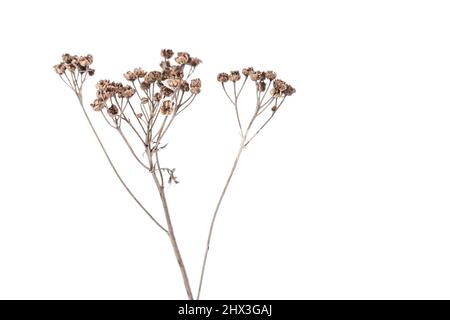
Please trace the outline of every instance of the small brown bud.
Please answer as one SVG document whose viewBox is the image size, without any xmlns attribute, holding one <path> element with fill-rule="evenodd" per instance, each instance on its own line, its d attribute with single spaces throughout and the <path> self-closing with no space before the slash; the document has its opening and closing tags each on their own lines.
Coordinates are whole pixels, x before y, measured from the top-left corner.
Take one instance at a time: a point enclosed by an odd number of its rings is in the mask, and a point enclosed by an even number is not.
<svg viewBox="0 0 450 320">
<path fill-rule="evenodd" d="M 275 105 L 270 109 L 274 112 L 278 110 L 276 109 L 278 109 L 276 105 Z"/>
<path fill-rule="evenodd" d="M 109 116 L 110 115 L 112 117 L 116 116 L 117 114 L 118 116 L 119 111 L 118 107 L 114 105 L 112 105 L 108 108 L 107 112 Z"/>
<path fill-rule="evenodd" d="M 162 97 L 161 93 L 157 92 L 158 93 L 155 93 L 153 97 L 154 101 L 159 102 L 162 98 Z"/>
</svg>

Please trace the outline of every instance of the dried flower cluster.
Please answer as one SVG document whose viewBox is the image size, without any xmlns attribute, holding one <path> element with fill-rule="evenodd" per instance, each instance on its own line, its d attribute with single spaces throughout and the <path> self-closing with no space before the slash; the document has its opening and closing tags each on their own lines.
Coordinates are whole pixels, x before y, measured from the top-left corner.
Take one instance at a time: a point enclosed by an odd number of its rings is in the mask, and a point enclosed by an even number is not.
<svg viewBox="0 0 450 320">
<path fill-rule="evenodd" d="M 241 143 L 232 168 L 216 206 L 211 223 L 207 240 L 197 297 L 199 299 L 201 292 L 210 245 L 212 235 L 217 215 L 223 199 L 236 168 L 243 150 L 260 132 L 270 121 L 281 106 L 287 97 L 292 95 L 296 92 L 293 87 L 282 80 L 277 79 L 277 74 L 273 71 L 256 71 L 251 67 L 242 69 L 242 74 L 238 71 L 231 71 L 230 73 L 222 72 L 217 75 L 217 80 L 221 85 L 229 101 L 233 104 L 241 136 Z M 245 108 L 242 110 L 239 105 L 239 98 L 246 84 L 248 79 L 255 84 L 256 95 L 255 108 Z M 243 126 L 241 114 L 243 110 L 249 112 L 253 112 L 248 123 Z M 230 84 L 231 88 L 225 86 Z M 267 110 L 271 110 L 271 112 L 264 112 Z"/>
<path fill-rule="evenodd" d="M 110 165 L 121 183 L 136 202 L 158 227 L 168 235 L 180 269 L 188 298 L 194 299 L 189 280 L 173 229 L 165 191 L 166 181 L 178 183 L 174 169 L 162 165 L 161 152 L 167 144 L 163 143 L 164 137 L 178 115 L 189 107 L 201 91 L 202 83 L 200 79 L 189 79 L 202 61 L 186 52 L 175 53 L 172 49 L 162 49 L 159 69 L 147 71 L 141 68 L 135 68 L 124 73 L 124 83 L 107 80 L 99 80 L 95 87 L 95 98 L 90 105 L 96 114 L 101 114 L 106 123 L 116 131 L 125 144 L 136 161 L 152 177 L 160 197 L 166 222 L 164 226 L 143 206 L 122 178 L 109 155 L 86 110 L 83 100 L 83 85 L 87 77 L 93 75 L 95 71 L 91 67 L 93 60 L 92 55 L 81 56 L 63 55 L 61 62 L 54 67 L 55 71 L 77 96 L 85 116 Z M 198 290 L 197 299 L 200 297 L 213 228 L 220 206 L 244 148 L 250 143 L 275 115 L 287 97 L 295 94 L 295 88 L 278 78 L 274 71 L 255 71 L 252 67 L 238 71 L 218 74 L 217 79 L 234 108 L 241 135 L 241 144 L 230 174 L 215 209 L 209 231 Z M 253 83 L 256 94 L 256 108 L 241 107 L 238 102 L 246 83 Z M 250 112 L 251 118 L 243 127 L 241 112 Z"/>
<path fill-rule="evenodd" d="M 93 61 L 93 56 L 89 54 L 85 56 L 70 55 L 66 53 L 62 55 L 62 61 L 54 66 L 54 70 L 69 87 L 73 90 L 81 90 L 83 84 L 87 77 L 88 76 L 94 76 L 95 70 L 91 68 Z"/>
</svg>

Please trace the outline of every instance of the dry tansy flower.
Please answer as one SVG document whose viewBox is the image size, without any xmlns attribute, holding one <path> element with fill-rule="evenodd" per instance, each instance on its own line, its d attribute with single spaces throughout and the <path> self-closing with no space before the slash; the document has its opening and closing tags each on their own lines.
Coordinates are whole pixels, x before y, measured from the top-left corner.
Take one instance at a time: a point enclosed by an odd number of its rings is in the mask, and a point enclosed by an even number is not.
<svg viewBox="0 0 450 320">
<path fill-rule="evenodd" d="M 265 73 L 260 71 L 255 71 L 251 73 L 250 74 L 250 79 L 253 81 L 257 81 L 266 79 L 265 78 Z"/>
<path fill-rule="evenodd" d="M 85 56 L 81 56 L 78 60 L 79 64 L 83 67 L 87 67 L 93 63 L 93 56 L 89 54 L 90 55 Z"/>
<path fill-rule="evenodd" d="M 201 90 L 201 80 L 199 79 L 195 79 L 191 80 L 191 92 L 194 94 L 199 94 Z"/>
<path fill-rule="evenodd" d="M 199 66 L 198 65 L 203 62 L 199 59 L 200 58 L 191 57 L 187 63 L 189 65 L 193 67 Z"/>
<path fill-rule="evenodd" d="M 165 49 L 161 50 L 161 56 L 166 59 L 170 59 L 173 56 L 174 52 L 170 49 Z"/>
<path fill-rule="evenodd" d="M 217 77 L 217 80 L 222 83 L 224 83 L 228 81 L 229 79 L 229 75 L 226 73 L 219 73 Z"/>
<path fill-rule="evenodd" d="M 165 97 L 168 97 L 172 95 L 174 92 L 173 90 L 165 86 L 162 86 L 160 92 L 161 90 L 161 94 Z"/>
<path fill-rule="evenodd" d="M 173 108 L 172 107 L 173 105 L 172 101 L 168 100 L 164 100 L 162 104 L 160 110 L 161 110 L 161 114 L 165 115 L 169 115 L 173 112 Z"/>
<path fill-rule="evenodd" d="M 234 82 L 239 81 L 241 77 L 241 76 L 239 72 L 240 71 L 231 71 L 230 73 L 229 80 L 230 80 Z"/>
<path fill-rule="evenodd" d="M 295 88 L 294 88 L 290 85 L 289 85 L 285 82 L 279 79 L 276 79 L 273 83 L 273 89 L 271 90 L 271 94 L 276 97 L 286 96 L 290 96 L 296 92 Z"/>
<path fill-rule="evenodd" d="M 112 105 L 108 108 L 107 112 L 109 116 L 110 115 L 112 117 L 116 116 L 117 114 L 118 116 L 119 111 L 118 107 L 114 105 Z"/>
<path fill-rule="evenodd" d="M 118 91 L 118 94 L 119 98 L 126 98 L 128 99 L 132 97 L 135 93 L 135 89 L 130 86 L 127 85 L 127 86 L 122 87 L 121 90 Z"/>
<path fill-rule="evenodd" d="M 249 68 L 244 68 L 242 71 L 243 75 L 246 77 L 248 77 L 252 72 L 253 74 L 254 70 L 252 67 L 247 67 Z"/>
<path fill-rule="evenodd" d="M 60 75 L 64 74 L 66 70 L 66 66 L 64 62 L 63 62 L 59 64 L 54 66 L 55 71 Z"/>
<path fill-rule="evenodd" d="M 184 92 L 186 92 L 190 90 L 190 89 L 189 85 L 187 81 L 183 80 L 182 85 L 181 83 L 180 89 Z"/>
<path fill-rule="evenodd" d="M 153 83 L 159 80 L 161 80 L 162 76 L 161 72 L 159 71 L 152 71 L 148 73 L 147 74 L 144 79 L 144 81 L 151 83 Z"/>
<path fill-rule="evenodd" d="M 264 92 L 266 89 L 266 83 L 263 81 L 258 81 L 257 83 L 257 87 L 258 91 Z"/>
<path fill-rule="evenodd" d="M 153 99 L 158 102 L 162 99 L 162 97 L 161 93 L 158 92 L 154 94 Z"/>
<path fill-rule="evenodd" d="M 170 87 L 175 88 L 179 87 L 182 83 L 182 79 L 178 78 L 172 78 L 168 80 L 167 83 L 169 86 Z"/>
<path fill-rule="evenodd" d="M 188 63 L 188 62 L 190 59 L 190 55 L 186 52 L 179 52 L 178 51 L 177 56 L 175 59 L 176 62 L 181 65 Z"/>
<path fill-rule="evenodd" d="M 267 79 L 271 81 L 275 80 L 277 75 L 274 71 L 267 71 L 265 74 Z"/>
<path fill-rule="evenodd" d="M 134 69 L 134 71 L 135 75 L 139 78 L 144 78 L 146 74 L 146 73 L 143 69 L 139 68 L 138 68 Z"/>
<path fill-rule="evenodd" d="M 133 72 L 131 71 L 127 71 L 124 75 L 125 79 L 129 81 L 135 81 L 137 79 L 137 75 Z"/>
<path fill-rule="evenodd" d="M 106 106 L 104 100 L 99 98 L 96 98 L 92 104 L 91 102 L 91 107 L 92 107 L 94 111 L 100 111 Z"/>
</svg>

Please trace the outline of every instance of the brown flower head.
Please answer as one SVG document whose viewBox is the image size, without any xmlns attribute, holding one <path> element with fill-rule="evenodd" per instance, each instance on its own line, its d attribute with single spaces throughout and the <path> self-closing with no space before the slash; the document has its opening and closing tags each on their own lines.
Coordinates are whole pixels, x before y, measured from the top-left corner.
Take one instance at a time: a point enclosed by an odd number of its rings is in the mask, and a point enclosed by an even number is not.
<svg viewBox="0 0 450 320">
<path fill-rule="evenodd" d="M 250 74 L 250 79 L 253 81 L 257 81 L 264 80 L 265 78 L 265 73 L 260 71 L 255 71 L 251 73 Z"/>
<path fill-rule="evenodd" d="M 173 90 L 165 86 L 162 86 L 160 90 L 161 94 L 165 97 L 167 97 L 171 96 L 174 92 Z"/>
<path fill-rule="evenodd" d="M 54 66 L 55 71 L 60 75 L 64 74 L 66 70 L 66 66 L 63 62 L 59 64 Z"/>
<path fill-rule="evenodd" d="M 163 71 L 170 70 L 171 66 L 170 62 L 168 61 L 162 61 L 160 64 L 160 66 Z"/>
<path fill-rule="evenodd" d="M 286 96 L 290 96 L 294 94 L 297 91 L 292 86 L 283 81 L 279 79 L 276 79 L 273 83 L 273 89 L 271 90 L 271 94 L 276 97 Z"/>
<path fill-rule="evenodd" d="M 144 78 L 146 74 L 146 72 L 141 68 L 138 68 L 134 69 L 134 71 L 135 75 L 139 78 Z"/>
<path fill-rule="evenodd" d="M 238 71 L 231 71 L 230 73 L 229 80 L 233 81 L 234 82 L 239 81 L 241 78 L 240 72 Z"/>
<path fill-rule="evenodd" d="M 161 114 L 166 115 L 170 115 L 173 111 L 173 102 L 169 100 L 164 100 L 162 104 L 160 109 L 161 113 Z"/>
<path fill-rule="evenodd" d="M 135 93 L 135 89 L 132 87 L 128 85 L 122 87 L 120 91 L 119 89 L 118 96 L 120 98 L 124 98 L 128 99 L 132 97 Z"/>
<path fill-rule="evenodd" d="M 189 62 L 190 58 L 190 55 L 186 52 L 178 52 L 176 57 L 175 60 L 178 64 L 183 65 Z"/>
<path fill-rule="evenodd" d="M 271 81 L 275 80 L 277 76 L 277 74 L 273 71 L 267 71 L 265 74 L 267 79 Z"/>
<path fill-rule="evenodd" d="M 177 88 L 177 87 L 181 86 L 183 80 L 180 78 L 170 78 L 172 79 L 168 79 L 167 83 L 169 87 L 173 88 Z"/>
<path fill-rule="evenodd" d="M 191 89 L 190 89 L 193 94 L 199 94 L 201 90 L 201 80 L 199 79 L 194 79 L 192 80 L 191 81 Z"/>
<path fill-rule="evenodd" d="M 98 98 L 94 100 L 92 104 L 91 102 L 91 107 L 92 107 L 94 111 L 101 111 L 106 105 L 103 99 Z"/>
<path fill-rule="evenodd" d="M 117 106 L 115 105 L 111 105 L 107 110 L 108 115 L 110 115 L 112 117 L 117 116 L 119 112 L 119 110 Z"/>
<path fill-rule="evenodd" d="M 78 62 L 80 66 L 85 68 L 89 66 L 93 63 L 93 56 L 89 54 L 86 56 L 81 56 L 78 60 Z"/>
<path fill-rule="evenodd" d="M 144 81 L 141 82 L 140 87 L 141 89 L 145 91 L 150 89 L 151 83 L 148 82 L 144 80 Z"/>
<path fill-rule="evenodd" d="M 174 52 L 170 49 L 162 49 L 161 52 L 161 56 L 166 59 L 170 59 L 173 56 Z"/>
<path fill-rule="evenodd" d="M 186 92 L 190 90 L 189 83 L 187 81 L 183 80 L 181 84 L 180 89 L 184 92 Z"/>
<path fill-rule="evenodd" d="M 157 81 L 161 80 L 162 76 L 161 72 L 159 71 L 150 71 L 152 72 L 148 72 L 144 79 L 144 81 L 145 81 L 149 83 L 155 83 L 153 82 Z"/>
<path fill-rule="evenodd" d="M 229 79 L 229 75 L 226 73 L 219 73 L 217 77 L 217 80 L 222 83 L 224 83 L 228 81 Z"/>
<path fill-rule="evenodd" d="M 162 97 L 161 93 L 158 92 L 154 94 L 153 99 L 154 101 L 159 102 L 162 98 Z"/>
<path fill-rule="evenodd" d="M 265 91 L 267 87 L 265 82 L 263 81 L 260 81 L 256 82 L 256 83 L 258 91 L 263 92 Z"/>
<path fill-rule="evenodd" d="M 135 81 L 137 79 L 137 75 L 132 71 L 128 71 L 124 74 L 124 78 L 129 81 Z"/>
<path fill-rule="evenodd" d="M 203 62 L 198 58 L 194 57 L 191 57 L 187 63 L 189 65 L 193 67 L 199 66 L 198 65 Z"/>
<path fill-rule="evenodd" d="M 243 75 L 246 77 L 248 77 L 252 72 L 253 74 L 254 70 L 252 67 L 247 67 L 249 68 L 244 68 L 242 71 Z"/>
<path fill-rule="evenodd" d="M 296 89 L 290 85 L 287 85 L 287 88 L 284 93 L 288 96 L 289 96 L 293 95 L 296 91 Z"/>
</svg>

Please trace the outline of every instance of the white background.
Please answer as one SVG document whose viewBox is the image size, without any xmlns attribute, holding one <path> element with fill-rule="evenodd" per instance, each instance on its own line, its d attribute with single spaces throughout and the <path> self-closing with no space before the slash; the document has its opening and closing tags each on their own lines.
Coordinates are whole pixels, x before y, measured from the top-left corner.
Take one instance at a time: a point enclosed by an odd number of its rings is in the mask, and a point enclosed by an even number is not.
<svg viewBox="0 0 450 320">
<path fill-rule="evenodd" d="M 124 71 L 139 66 L 149 70 L 157 67 L 161 47 L 188 51 L 204 60 L 197 73 L 203 80 L 203 93 L 171 131 L 164 159 L 168 167 L 176 167 L 181 183 L 168 189 L 177 236 L 195 289 L 197 285 L 209 220 L 240 141 L 233 112 L 215 78 L 218 72 L 250 66 L 273 70 L 297 88 L 297 94 L 289 99 L 268 128 L 245 151 L 218 218 L 202 298 L 332 299 L 367 298 L 450 298 L 450 150 L 450 6 L 448 1 L 143 1 L 2 1 L 0 7 L 1 52 L 0 200 L 0 298 L 49 298 L 185 299 L 184 287 L 167 238 L 156 228 L 118 183 L 100 150 L 73 95 L 52 70 L 63 52 L 94 55 L 97 72 L 85 87 L 87 101 L 94 97 L 94 82 L 102 78 L 120 80 Z M 90 113 L 126 178 L 155 215 L 162 218 L 162 211 L 149 177 L 131 159 L 121 141 L 96 114 Z"/>
</svg>

